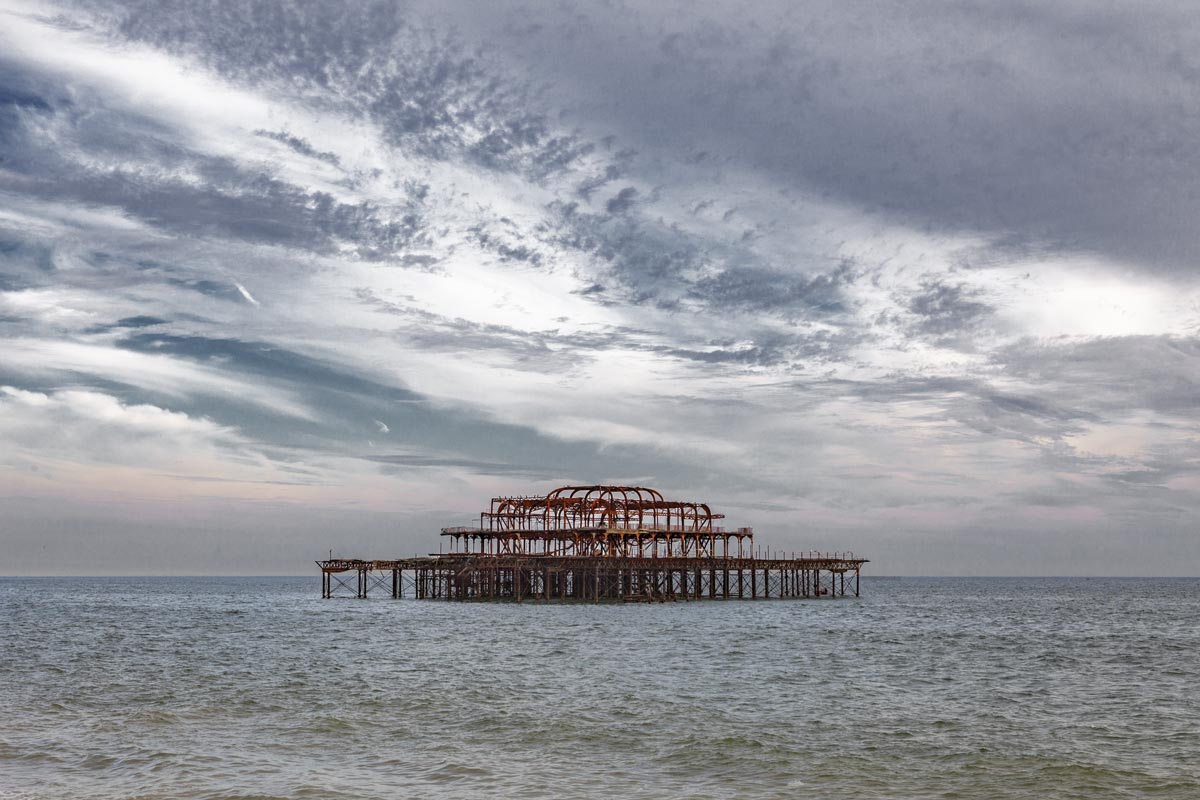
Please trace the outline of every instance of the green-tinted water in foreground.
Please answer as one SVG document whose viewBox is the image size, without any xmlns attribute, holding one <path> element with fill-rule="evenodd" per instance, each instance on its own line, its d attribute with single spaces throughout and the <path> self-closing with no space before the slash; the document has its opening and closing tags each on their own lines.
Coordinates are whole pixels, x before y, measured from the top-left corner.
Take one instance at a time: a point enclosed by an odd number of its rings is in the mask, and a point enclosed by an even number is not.
<svg viewBox="0 0 1200 800">
<path fill-rule="evenodd" d="M 862 599 L 617 605 L 495 605 L 383 600 L 320 600 L 317 575 L 304 579 L 0 579 L 0 798 L 468 798 L 472 797 L 573 798 L 1066 798 L 1200 798 L 1200 580 L 1086 579 L 864 579 Z"/>
</svg>

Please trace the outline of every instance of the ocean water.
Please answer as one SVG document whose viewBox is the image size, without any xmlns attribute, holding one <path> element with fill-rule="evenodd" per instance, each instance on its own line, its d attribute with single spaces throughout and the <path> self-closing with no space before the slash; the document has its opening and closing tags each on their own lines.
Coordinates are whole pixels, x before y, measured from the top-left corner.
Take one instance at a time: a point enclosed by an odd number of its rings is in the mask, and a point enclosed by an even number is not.
<svg viewBox="0 0 1200 800">
<path fill-rule="evenodd" d="M 863 579 L 862 599 L 614 605 L 468 604 L 407 600 L 321 600 L 318 574 L 298 579 L 0 579 L 0 798 L 835 798 L 1200 798 L 1200 581 L 1124 579 Z"/>
</svg>

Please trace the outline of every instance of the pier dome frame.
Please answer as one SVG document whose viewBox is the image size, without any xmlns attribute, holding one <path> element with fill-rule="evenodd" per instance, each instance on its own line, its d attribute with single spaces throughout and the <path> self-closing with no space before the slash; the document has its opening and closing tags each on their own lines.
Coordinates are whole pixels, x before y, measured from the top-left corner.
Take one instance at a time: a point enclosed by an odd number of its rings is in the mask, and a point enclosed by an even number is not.
<svg viewBox="0 0 1200 800">
<path fill-rule="evenodd" d="M 726 528 L 713 523 L 725 518 L 701 502 L 667 500 L 658 490 L 641 486 L 575 485 L 559 487 L 543 495 L 511 495 L 492 498 L 477 527 L 446 527 L 440 533 L 448 541 L 448 551 L 407 559 L 364 560 L 331 558 L 317 563 L 321 570 L 323 598 L 351 591 L 341 574 L 355 571 L 359 580 L 353 596 L 365 598 L 373 587 L 387 588 L 387 572 L 391 572 L 391 596 L 462 600 L 571 600 L 592 601 L 739 599 L 846 596 L 848 575 L 853 596 L 858 596 L 861 566 L 869 561 L 849 553 L 779 553 L 755 546 L 751 527 Z"/>
</svg>

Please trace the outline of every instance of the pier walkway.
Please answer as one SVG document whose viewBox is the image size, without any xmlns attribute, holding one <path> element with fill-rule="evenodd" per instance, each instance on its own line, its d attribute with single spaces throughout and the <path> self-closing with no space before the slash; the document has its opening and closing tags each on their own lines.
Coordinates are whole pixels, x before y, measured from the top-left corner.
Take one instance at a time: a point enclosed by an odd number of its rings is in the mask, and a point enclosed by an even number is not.
<svg viewBox="0 0 1200 800">
<path fill-rule="evenodd" d="M 480 514 L 480 526 L 443 528 L 450 552 L 410 558 L 368 560 L 336 558 L 316 562 L 322 574 L 322 597 L 368 597 L 372 595 L 466 601 L 527 600 L 592 602 L 845 597 L 858 596 L 861 568 L 868 560 L 847 552 L 782 553 L 755 547 L 752 528 L 724 528 L 713 524 L 724 516 L 712 513 L 706 504 L 664 500 L 657 491 L 640 487 L 585 486 L 560 488 L 547 495 L 493 498 L 490 509 Z"/>
</svg>

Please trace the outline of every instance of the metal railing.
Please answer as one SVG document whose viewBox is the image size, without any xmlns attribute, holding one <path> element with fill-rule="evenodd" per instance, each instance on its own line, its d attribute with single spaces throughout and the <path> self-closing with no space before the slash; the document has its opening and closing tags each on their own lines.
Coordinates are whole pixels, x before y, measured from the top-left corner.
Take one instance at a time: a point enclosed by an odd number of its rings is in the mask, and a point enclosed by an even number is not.
<svg viewBox="0 0 1200 800">
<path fill-rule="evenodd" d="M 445 527 L 440 530 L 444 534 L 485 534 L 495 536 L 510 534 L 568 532 L 579 530 L 602 530 L 606 533 L 634 534 L 641 533 L 686 533 L 702 535 L 712 534 L 734 536 L 753 536 L 753 527 L 741 527 L 732 530 L 718 526 L 698 529 L 693 527 L 680 525 L 643 527 L 607 526 L 603 528 L 586 526 L 557 528 L 519 528 L 499 529 L 483 528 L 476 526 L 457 526 Z"/>
</svg>

